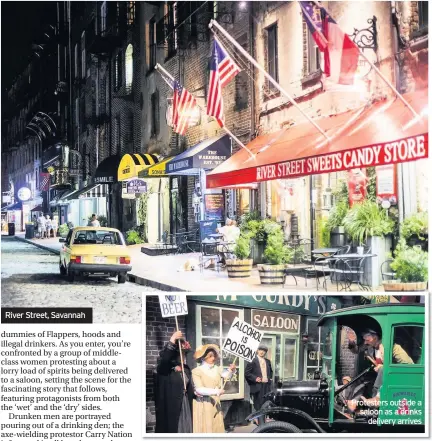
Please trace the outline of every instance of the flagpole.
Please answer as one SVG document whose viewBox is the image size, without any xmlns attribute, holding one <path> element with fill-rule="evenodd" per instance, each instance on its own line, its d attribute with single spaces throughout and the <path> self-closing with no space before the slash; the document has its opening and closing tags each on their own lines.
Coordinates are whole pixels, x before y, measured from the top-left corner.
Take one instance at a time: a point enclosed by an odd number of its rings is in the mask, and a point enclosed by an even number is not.
<svg viewBox="0 0 432 441">
<path fill-rule="evenodd" d="M 391 83 L 380 71 L 368 58 L 359 48 L 359 54 L 371 67 L 376 73 L 391 89 L 404 104 L 413 114 L 416 118 L 420 119 L 421 117 L 420 116 L 397 90 Z"/>
<path fill-rule="evenodd" d="M 319 33 L 322 39 L 328 44 L 328 42 L 324 35 L 323 35 L 322 31 L 319 30 L 315 23 L 315 22 L 310 16 L 306 10 L 302 5 L 300 1 L 299 3 L 300 7 L 303 13 L 308 17 L 309 21 L 312 25 L 314 27 L 315 31 Z M 314 2 L 317 7 L 322 7 L 315 2 Z"/>
<path fill-rule="evenodd" d="M 232 133 L 224 124 L 223 129 L 224 130 L 225 130 L 229 136 L 233 138 L 239 145 L 247 151 L 252 158 L 254 157 L 254 154 Z M 174 77 L 168 72 L 158 63 L 157 63 L 155 67 L 156 70 L 160 73 L 167 76 L 170 80 L 175 81 Z M 197 107 L 204 111 L 205 109 L 197 103 Z"/>
<path fill-rule="evenodd" d="M 420 116 L 397 90 L 393 85 L 369 59 L 361 50 L 357 47 L 359 55 L 367 62 L 376 73 L 391 89 L 396 95 L 413 114 L 416 118 L 420 119 Z M 314 22 L 311 18 L 307 12 L 300 3 L 300 7 L 302 10 L 308 17 L 315 30 L 321 34 L 324 39 L 325 38 L 321 31 L 317 28 Z M 315 2 L 314 2 L 318 7 L 322 7 Z"/>
<path fill-rule="evenodd" d="M 258 62 L 252 57 L 238 44 L 236 40 L 231 37 L 215 20 L 210 20 L 209 27 L 212 31 L 216 40 L 220 44 L 221 44 L 219 40 L 215 34 L 213 27 L 214 26 L 223 33 L 228 40 L 239 50 L 239 52 L 261 72 L 262 72 L 267 79 L 283 94 L 287 97 L 292 104 L 329 142 L 330 139 L 320 126 L 317 125 L 300 107 L 286 90 L 282 88 L 278 82 L 260 66 Z"/>
</svg>

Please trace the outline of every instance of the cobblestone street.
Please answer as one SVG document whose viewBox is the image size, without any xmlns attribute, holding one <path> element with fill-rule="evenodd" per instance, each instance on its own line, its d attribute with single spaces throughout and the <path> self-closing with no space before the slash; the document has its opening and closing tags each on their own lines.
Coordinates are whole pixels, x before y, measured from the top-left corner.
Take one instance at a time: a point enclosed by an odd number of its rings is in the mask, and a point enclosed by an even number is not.
<svg viewBox="0 0 432 441">
<path fill-rule="evenodd" d="M 79 278 L 72 284 L 59 275 L 58 256 L 33 246 L 8 237 L 2 237 L 1 250 L 2 263 L 1 268 L 1 302 L 3 307 L 93 307 L 93 319 L 95 323 L 141 323 L 141 294 L 145 292 L 156 292 L 157 290 L 127 282 L 123 284 L 118 284 L 115 278 Z"/>
</svg>

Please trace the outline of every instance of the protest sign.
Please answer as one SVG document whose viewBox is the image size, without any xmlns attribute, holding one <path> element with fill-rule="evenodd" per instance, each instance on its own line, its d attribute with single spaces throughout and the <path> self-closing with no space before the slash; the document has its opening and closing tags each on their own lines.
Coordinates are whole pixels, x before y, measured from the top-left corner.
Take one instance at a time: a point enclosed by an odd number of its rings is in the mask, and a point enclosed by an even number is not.
<svg viewBox="0 0 432 441">
<path fill-rule="evenodd" d="M 188 314 L 186 294 L 174 294 L 172 295 L 158 295 L 161 309 L 161 313 L 163 318 L 170 317 L 175 317 L 181 315 L 186 315 Z"/>
<path fill-rule="evenodd" d="M 250 325 L 250 324 L 239 319 L 235 318 L 228 333 L 227 337 L 223 345 L 223 350 L 250 362 L 254 359 L 256 352 L 263 337 L 264 333 Z"/>
</svg>

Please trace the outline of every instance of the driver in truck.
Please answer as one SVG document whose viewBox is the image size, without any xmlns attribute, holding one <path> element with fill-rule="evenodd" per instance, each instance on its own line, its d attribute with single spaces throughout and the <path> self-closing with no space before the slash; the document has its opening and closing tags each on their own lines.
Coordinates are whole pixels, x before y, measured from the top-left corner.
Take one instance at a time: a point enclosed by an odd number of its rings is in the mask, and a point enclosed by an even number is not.
<svg viewBox="0 0 432 441">
<path fill-rule="evenodd" d="M 380 397 L 380 391 L 383 381 L 383 371 L 384 347 L 381 341 L 381 336 L 375 330 L 369 329 L 362 334 L 363 340 L 363 344 L 358 346 L 353 338 L 349 338 L 348 348 L 354 353 L 359 353 L 364 352 L 364 356 L 373 364 L 376 375 L 372 390 L 372 397 L 369 398 L 361 397 L 361 401 L 367 406 L 375 407 L 379 407 Z M 414 364 L 413 360 L 399 344 L 394 343 L 392 348 L 393 362 L 399 364 Z M 348 403 L 348 408 L 353 412 L 357 407 L 356 400 L 353 400 Z"/>
</svg>

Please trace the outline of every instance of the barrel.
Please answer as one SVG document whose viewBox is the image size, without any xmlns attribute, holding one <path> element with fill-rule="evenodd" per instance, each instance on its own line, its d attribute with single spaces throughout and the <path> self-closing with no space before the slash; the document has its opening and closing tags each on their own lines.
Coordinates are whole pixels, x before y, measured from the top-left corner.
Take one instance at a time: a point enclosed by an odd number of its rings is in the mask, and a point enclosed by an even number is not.
<svg viewBox="0 0 432 441">
<path fill-rule="evenodd" d="M 229 259 L 225 261 L 229 279 L 230 278 L 245 278 L 250 277 L 252 268 L 253 260 L 251 259 Z"/>
<path fill-rule="evenodd" d="M 266 265 L 258 265 L 260 280 L 261 284 L 278 285 L 285 285 L 285 265 Z"/>
</svg>

